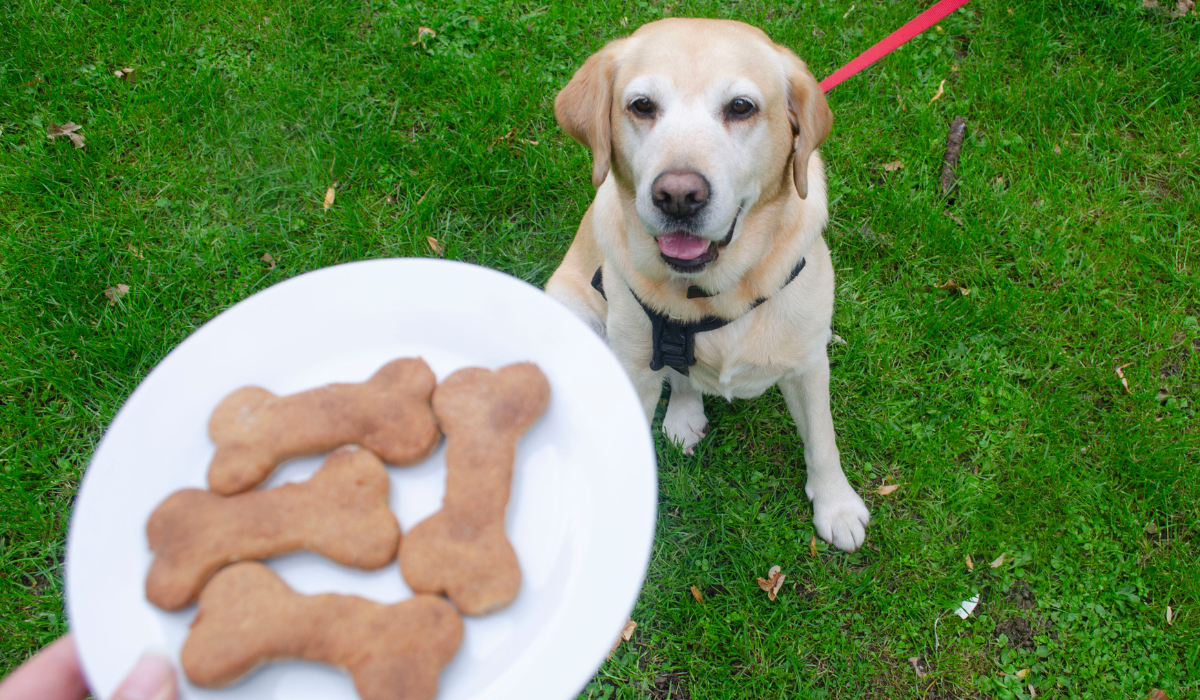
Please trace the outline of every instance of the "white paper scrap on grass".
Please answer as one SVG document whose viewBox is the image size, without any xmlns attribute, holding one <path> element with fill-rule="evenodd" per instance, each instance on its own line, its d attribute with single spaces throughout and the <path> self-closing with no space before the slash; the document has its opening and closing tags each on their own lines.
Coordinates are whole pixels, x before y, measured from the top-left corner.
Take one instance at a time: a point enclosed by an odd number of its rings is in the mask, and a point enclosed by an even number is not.
<svg viewBox="0 0 1200 700">
<path fill-rule="evenodd" d="M 971 598 L 960 603 L 960 605 L 953 612 L 963 619 L 967 619 L 972 613 L 979 602 L 980 596 L 977 594 Z"/>
</svg>

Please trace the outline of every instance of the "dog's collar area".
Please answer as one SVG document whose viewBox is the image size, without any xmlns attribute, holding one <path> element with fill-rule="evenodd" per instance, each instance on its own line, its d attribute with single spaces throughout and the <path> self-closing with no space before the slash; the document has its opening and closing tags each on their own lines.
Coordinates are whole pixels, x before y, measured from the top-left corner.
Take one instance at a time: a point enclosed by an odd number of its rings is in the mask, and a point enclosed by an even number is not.
<svg viewBox="0 0 1200 700">
<path fill-rule="evenodd" d="M 689 367 L 697 363 L 694 354 L 694 338 L 696 333 L 715 330 L 729 324 L 737 319 L 726 319 L 714 316 L 707 316 L 696 322 L 683 323 L 651 308 L 634 293 L 634 297 L 652 322 L 652 358 L 649 365 L 654 372 L 669 366 L 684 375 L 689 375 Z M 590 284 L 606 299 L 603 287 L 602 268 L 597 268 Z M 779 289 L 781 290 L 797 277 L 805 266 L 806 260 L 802 258 Z M 688 289 L 688 298 L 713 296 L 694 286 Z M 771 297 L 763 297 L 755 300 L 746 313 L 751 312 Z M 692 290 L 697 290 L 702 293 L 693 296 Z"/>
</svg>

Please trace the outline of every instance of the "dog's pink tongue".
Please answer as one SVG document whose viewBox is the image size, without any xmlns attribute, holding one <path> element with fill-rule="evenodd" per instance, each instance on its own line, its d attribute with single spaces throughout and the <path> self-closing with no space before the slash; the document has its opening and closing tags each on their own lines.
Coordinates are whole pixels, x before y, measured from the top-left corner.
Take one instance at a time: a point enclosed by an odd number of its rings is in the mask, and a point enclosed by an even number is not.
<svg viewBox="0 0 1200 700">
<path fill-rule="evenodd" d="M 691 260 L 703 255 L 708 248 L 710 242 L 706 239 L 695 236 L 682 232 L 677 232 L 657 237 L 657 239 L 661 252 L 668 257 L 685 260 Z"/>
</svg>

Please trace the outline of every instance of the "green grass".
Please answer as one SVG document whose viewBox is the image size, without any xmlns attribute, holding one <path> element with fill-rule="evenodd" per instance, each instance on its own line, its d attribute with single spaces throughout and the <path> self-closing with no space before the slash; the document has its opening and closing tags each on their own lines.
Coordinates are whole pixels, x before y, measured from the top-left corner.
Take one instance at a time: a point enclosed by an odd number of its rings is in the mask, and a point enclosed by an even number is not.
<svg viewBox="0 0 1200 700">
<path fill-rule="evenodd" d="M 848 343 L 832 346 L 834 413 L 847 475 L 864 493 L 886 481 L 904 485 L 889 497 L 869 496 L 873 522 L 861 553 L 809 552 L 811 510 L 803 495 L 802 451 L 778 391 L 748 402 L 707 401 L 712 431 L 691 458 L 659 440 L 661 495 L 656 546 L 635 619 L 640 625 L 580 697 L 602 698 L 1025 698 L 1141 698 L 1159 686 L 1174 700 L 1200 696 L 1200 438 L 1193 404 L 1200 399 L 1200 119 L 1200 17 L 1174 19 L 1129 0 L 979 1 L 831 94 L 836 126 L 824 152 L 832 187 L 830 242 L 839 276 L 835 329 Z M 0 674 L 64 631 L 60 559 L 74 491 L 95 443 L 126 395 L 169 349 L 222 309 L 275 282 L 321 266 L 370 257 L 428 255 L 427 235 L 444 242 L 447 257 L 484 264 L 539 284 L 552 273 L 590 199 L 590 157 L 554 126 L 551 101 L 576 67 L 605 41 L 664 14 L 732 17 L 754 23 L 799 53 L 822 78 L 918 12 L 913 2 L 574 4 L 210 1 L 77 3 L 13 0 L 0 8 L 0 482 Z M 941 200 L 936 184 L 947 126 L 959 114 L 969 122 L 956 201 Z M 86 149 L 44 137 L 46 123 L 82 123 Z M 788 580 L 774 603 L 754 583 L 777 563 Z M 966 622 L 950 613 L 958 602 L 982 591 L 984 603 Z M 930 289 L 950 277 L 972 289 L 968 297 Z M 131 290 L 114 304 L 103 293 L 120 282 Z M 337 204 L 323 212 L 321 197 L 337 181 Z M 919 679 L 906 658 L 923 656 L 928 675 Z M 1128 394 L 1113 372 L 1127 362 Z M 136 68 L 131 81 L 112 76 L 121 67 Z M 416 45 L 418 25 L 438 32 Z"/>
</svg>

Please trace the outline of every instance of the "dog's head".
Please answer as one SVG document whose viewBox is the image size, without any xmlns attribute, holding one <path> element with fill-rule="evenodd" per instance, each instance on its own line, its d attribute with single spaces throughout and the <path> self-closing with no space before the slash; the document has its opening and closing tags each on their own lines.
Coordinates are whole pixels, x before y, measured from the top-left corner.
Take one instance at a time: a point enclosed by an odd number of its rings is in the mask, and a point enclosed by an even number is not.
<svg viewBox="0 0 1200 700">
<path fill-rule="evenodd" d="M 784 196 L 807 198 L 809 159 L 829 133 L 833 118 L 823 93 L 804 62 L 787 49 L 776 45 L 761 30 L 736 21 L 696 19 L 667 19 L 642 26 L 631 37 L 610 42 L 587 60 L 556 98 L 555 113 L 562 128 L 593 151 L 592 181 L 599 188 L 611 171 L 618 187 L 632 199 L 644 231 L 630 232 L 630 236 L 648 235 L 657 242 L 660 262 L 676 273 L 691 277 L 705 270 L 739 234 L 739 223 L 757 204 Z"/>
</svg>

